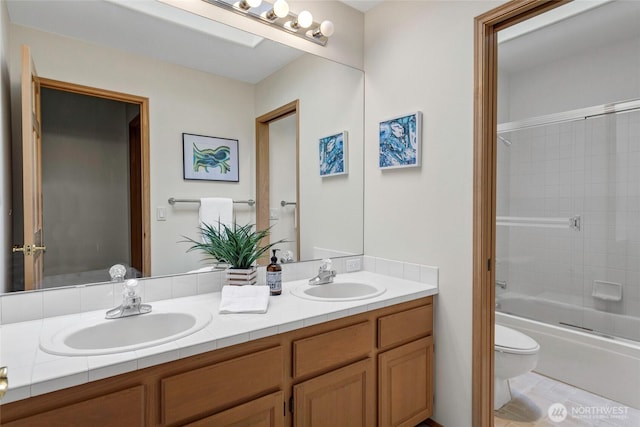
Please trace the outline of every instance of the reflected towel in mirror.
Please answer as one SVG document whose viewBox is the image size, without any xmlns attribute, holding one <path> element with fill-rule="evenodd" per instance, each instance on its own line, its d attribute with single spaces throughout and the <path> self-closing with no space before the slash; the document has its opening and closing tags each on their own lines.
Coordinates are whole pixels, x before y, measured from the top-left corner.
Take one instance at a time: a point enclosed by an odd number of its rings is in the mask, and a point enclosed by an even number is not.
<svg viewBox="0 0 640 427">
<path fill-rule="evenodd" d="M 233 224 L 233 200 L 230 198 L 201 198 L 200 202 L 199 215 L 200 226 L 202 227 L 205 223 L 217 228 L 218 224 L 223 224 L 230 228 Z"/>
</svg>

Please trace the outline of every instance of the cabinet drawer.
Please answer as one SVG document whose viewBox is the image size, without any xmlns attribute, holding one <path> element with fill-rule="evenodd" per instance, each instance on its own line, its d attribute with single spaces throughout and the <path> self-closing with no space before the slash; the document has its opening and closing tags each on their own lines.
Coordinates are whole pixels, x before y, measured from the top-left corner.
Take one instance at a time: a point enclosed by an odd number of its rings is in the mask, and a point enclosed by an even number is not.
<svg viewBox="0 0 640 427">
<path fill-rule="evenodd" d="M 185 427 L 237 426 L 284 427 L 284 422 L 283 405 L 284 401 L 283 392 L 280 391 L 232 408 L 223 412 L 189 424 Z"/>
<path fill-rule="evenodd" d="M 367 356 L 373 348 L 373 335 L 372 324 L 369 320 L 358 324 L 299 340 L 293 342 L 293 373 L 296 378 L 346 364 L 359 358 Z"/>
<path fill-rule="evenodd" d="M 23 427 L 76 426 L 80 427 L 109 426 L 117 427 L 124 426 L 145 426 L 145 388 L 142 384 L 130 388 L 59 408 L 46 412 L 11 422 L 1 423 L 5 427 Z"/>
<path fill-rule="evenodd" d="M 202 415 L 245 401 L 271 390 L 275 390 L 281 387 L 284 377 L 284 365 L 282 347 L 278 346 L 273 348 L 254 353 L 170 377 L 161 380 L 162 417 L 164 424 L 173 424 L 195 416 Z"/>
<path fill-rule="evenodd" d="M 378 318 L 378 347 L 383 348 L 409 341 L 432 333 L 432 328 L 433 304 L 428 305 L 397 313 Z"/>
</svg>

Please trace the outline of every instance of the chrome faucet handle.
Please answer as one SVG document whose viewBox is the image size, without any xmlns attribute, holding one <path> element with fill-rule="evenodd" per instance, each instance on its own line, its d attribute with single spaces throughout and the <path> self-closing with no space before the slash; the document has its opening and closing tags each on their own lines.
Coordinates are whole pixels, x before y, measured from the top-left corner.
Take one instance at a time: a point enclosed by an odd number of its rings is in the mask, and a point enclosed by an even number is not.
<svg viewBox="0 0 640 427">
<path fill-rule="evenodd" d="M 324 259 L 323 259 L 319 269 L 319 271 L 331 271 L 332 265 L 332 260 L 328 258 Z"/>
<path fill-rule="evenodd" d="M 109 270 L 109 274 L 111 278 L 111 281 L 118 282 L 123 282 L 126 274 L 126 269 L 123 265 L 119 264 L 114 264 Z"/>
<path fill-rule="evenodd" d="M 130 279 L 123 283 L 123 296 L 128 297 L 136 297 L 138 292 L 138 281 L 135 279 Z"/>
</svg>

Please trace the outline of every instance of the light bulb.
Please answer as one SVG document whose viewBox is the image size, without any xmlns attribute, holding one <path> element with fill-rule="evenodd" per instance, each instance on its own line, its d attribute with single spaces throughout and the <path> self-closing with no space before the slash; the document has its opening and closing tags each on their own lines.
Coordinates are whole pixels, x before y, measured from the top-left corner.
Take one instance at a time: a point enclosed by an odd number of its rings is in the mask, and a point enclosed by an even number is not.
<svg viewBox="0 0 640 427">
<path fill-rule="evenodd" d="M 273 5 L 273 13 L 278 17 L 283 18 L 287 16 L 288 16 L 289 11 L 289 7 L 288 3 L 284 0 L 276 0 L 274 4 Z"/>
<path fill-rule="evenodd" d="M 298 15 L 297 20 L 299 27 L 304 28 L 308 28 L 312 25 L 313 21 L 313 18 L 311 13 L 305 10 Z"/>
<path fill-rule="evenodd" d="M 325 20 L 321 23 L 320 28 L 320 33 L 326 37 L 331 37 L 334 33 L 335 30 L 333 22 L 328 20 Z"/>
<path fill-rule="evenodd" d="M 236 4 L 236 6 L 245 11 L 247 11 L 251 8 L 255 8 L 260 6 L 262 2 L 262 0 L 241 0 L 240 2 Z"/>
</svg>

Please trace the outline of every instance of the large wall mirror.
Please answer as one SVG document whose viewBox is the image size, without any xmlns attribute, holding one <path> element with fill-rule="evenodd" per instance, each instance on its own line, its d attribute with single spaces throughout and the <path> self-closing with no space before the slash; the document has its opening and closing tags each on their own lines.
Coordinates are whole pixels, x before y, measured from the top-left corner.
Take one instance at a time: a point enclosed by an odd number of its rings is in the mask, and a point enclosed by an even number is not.
<svg viewBox="0 0 640 427">
<path fill-rule="evenodd" d="M 9 63 L 13 151 L 13 242 L 20 245 L 23 238 L 21 132 L 21 46 L 28 46 L 39 76 L 49 82 L 61 82 L 125 94 L 148 100 L 148 206 L 150 270 L 145 275 L 159 276 L 194 272 L 210 266 L 199 253 L 189 252 L 183 236 L 198 238 L 199 198 L 222 197 L 234 199 L 234 218 L 238 224 L 256 223 L 256 207 L 242 202 L 259 198 L 260 182 L 256 172 L 256 119 L 297 100 L 297 114 L 270 126 L 269 223 L 275 236 L 289 240 L 281 249 L 291 252 L 293 262 L 332 256 L 349 256 L 363 253 L 363 155 L 364 73 L 360 70 L 288 47 L 157 2 L 146 2 L 147 14 L 116 1 L 9 1 Z M 46 245 L 43 288 L 109 281 L 108 269 L 118 262 L 132 267 L 129 273 L 134 276 L 132 236 L 138 233 L 132 219 L 131 182 L 138 179 L 132 171 L 130 145 L 140 107 L 134 103 L 84 95 L 49 87 L 42 91 L 43 233 Z M 238 140 L 238 181 L 184 179 L 183 134 Z M 342 133 L 348 136 L 347 173 L 323 177 L 320 173 L 320 139 Z M 4 292 L 24 290 L 22 254 L 13 254 L 13 276 Z M 121 185 L 122 190 L 102 189 L 105 182 Z M 85 153 L 91 143 L 97 143 L 96 151 Z M 171 198 L 184 201 L 169 204 Z"/>
</svg>

